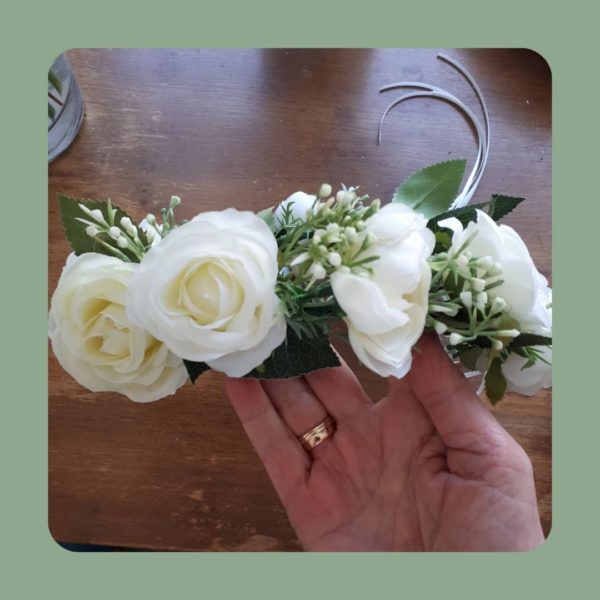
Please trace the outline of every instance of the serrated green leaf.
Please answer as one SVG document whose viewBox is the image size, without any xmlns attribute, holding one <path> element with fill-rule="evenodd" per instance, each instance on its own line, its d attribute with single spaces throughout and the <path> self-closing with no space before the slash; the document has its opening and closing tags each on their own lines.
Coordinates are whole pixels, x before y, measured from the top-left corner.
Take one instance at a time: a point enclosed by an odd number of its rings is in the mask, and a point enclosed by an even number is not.
<svg viewBox="0 0 600 600">
<path fill-rule="evenodd" d="M 539 346 L 552 346 L 552 338 L 550 337 L 529 333 L 522 333 L 512 341 L 508 347 L 509 352 L 514 349 L 522 347 Z"/>
<path fill-rule="evenodd" d="M 339 359 L 330 345 L 328 338 L 299 338 L 292 328 L 288 326 L 286 339 L 282 345 L 275 349 L 269 358 L 261 365 L 249 373 L 244 377 L 256 379 L 284 379 L 301 376 L 312 371 L 324 368 L 340 366 Z"/>
<path fill-rule="evenodd" d="M 448 210 L 458 193 L 460 184 L 463 177 L 467 161 L 463 159 L 458 159 L 438 163 L 418 171 L 407 178 L 397 189 L 392 200 L 408 205 L 429 219 Z"/>
<path fill-rule="evenodd" d="M 110 224 L 109 203 L 85 199 L 78 199 L 59 194 L 58 198 L 60 217 L 66 237 L 76 255 L 92 252 L 113 256 L 110 251 L 100 245 L 91 237 L 87 235 L 85 224 L 76 219 L 80 218 L 90 221 L 90 217 L 78 206 L 82 204 L 91 210 L 99 209 Z M 135 222 L 125 211 L 117 207 L 113 206 L 116 211 L 113 222 L 118 223 L 122 217 L 128 217 Z M 128 249 L 118 249 L 133 262 L 139 262 L 137 256 Z M 138 235 L 145 248 L 148 244 L 145 233 L 138 227 Z"/>
<path fill-rule="evenodd" d="M 476 209 L 485 210 L 491 218 L 497 221 L 517 207 L 526 198 L 512 197 L 494 194 L 488 202 L 470 205 L 460 208 L 447 211 L 432 218 L 428 223 L 428 227 L 435 233 L 441 230 L 438 223 L 443 220 L 452 217 L 456 218 L 465 226 L 470 222 L 476 220 Z"/>
<path fill-rule="evenodd" d="M 184 359 L 183 361 L 191 381 L 193 383 L 195 383 L 196 379 L 211 368 L 205 363 L 189 361 Z"/>
<path fill-rule="evenodd" d="M 504 396 L 507 386 L 507 382 L 503 374 L 501 367 L 502 363 L 501 359 L 497 357 L 492 362 L 485 376 L 485 388 L 486 394 L 492 405 L 496 405 Z"/>
<path fill-rule="evenodd" d="M 273 207 L 272 207 L 261 210 L 256 215 L 265 222 L 274 233 L 275 230 L 275 220 L 274 216 Z"/>
</svg>

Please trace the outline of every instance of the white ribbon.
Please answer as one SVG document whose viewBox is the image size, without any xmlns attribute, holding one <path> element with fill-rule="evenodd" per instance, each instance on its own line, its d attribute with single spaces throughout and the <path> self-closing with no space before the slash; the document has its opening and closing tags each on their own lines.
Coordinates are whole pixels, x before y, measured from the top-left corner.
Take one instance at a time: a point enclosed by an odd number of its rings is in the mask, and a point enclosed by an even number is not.
<svg viewBox="0 0 600 600">
<path fill-rule="evenodd" d="M 477 159 L 461 191 L 450 206 L 451 209 L 462 207 L 469 203 L 477 188 L 487 164 L 491 134 L 488 111 L 481 90 L 469 72 L 456 60 L 446 55 L 439 53 L 437 57 L 451 65 L 459 71 L 468 82 L 474 91 L 480 104 L 484 117 L 485 128 L 483 128 L 477 116 L 459 99 L 445 90 L 437 86 L 421 82 L 404 81 L 389 84 L 382 87 L 379 93 L 400 88 L 415 88 L 422 91 L 415 91 L 407 93 L 393 101 L 385 110 L 380 121 L 378 137 L 378 143 L 381 144 L 383 124 L 385 118 L 392 108 L 407 99 L 429 97 L 445 101 L 464 113 L 471 123 L 476 132 L 478 145 Z"/>
</svg>

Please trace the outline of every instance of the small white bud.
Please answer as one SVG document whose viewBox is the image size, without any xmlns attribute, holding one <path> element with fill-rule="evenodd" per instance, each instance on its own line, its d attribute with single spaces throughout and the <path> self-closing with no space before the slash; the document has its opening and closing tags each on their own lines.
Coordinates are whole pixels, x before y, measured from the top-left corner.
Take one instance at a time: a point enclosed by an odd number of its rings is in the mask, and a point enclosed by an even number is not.
<svg viewBox="0 0 600 600">
<path fill-rule="evenodd" d="M 460 297 L 461 303 L 466 307 L 464 308 L 470 309 L 472 306 L 472 293 L 469 291 L 464 291 L 460 293 Z"/>
<path fill-rule="evenodd" d="M 318 249 L 321 254 L 327 254 L 328 251 L 326 246 L 324 245 L 319 245 Z"/>
<path fill-rule="evenodd" d="M 128 246 L 128 240 L 124 237 L 119 237 L 116 241 L 118 246 L 121 248 L 127 248 Z"/>
<path fill-rule="evenodd" d="M 339 227 L 337 223 L 329 223 L 326 227 L 326 231 L 329 233 L 338 233 L 339 231 Z"/>
<path fill-rule="evenodd" d="M 320 280 L 326 278 L 326 271 L 322 264 L 318 262 L 314 262 L 309 269 L 310 274 L 311 272 L 313 280 Z"/>
<path fill-rule="evenodd" d="M 452 332 L 449 337 L 449 341 L 450 345 L 457 345 L 463 342 L 466 338 L 458 333 Z"/>
<path fill-rule="evenodd" d="M 94 237 L 98 235 L 99 231 L 98 227 L 94 225 L 89 225 L 85 230 L 87 235 L 91 237 Z"/>
<path fill-rule="evenodd" d="M 319 197 L 323 199 L 328 197 L 331 195 L 332 191 L 332 186 L 326 183 L 323 183 L 320 188 L 318 194 Z"/>
<path fill-rule="evenodd" d="M 152 227 L 151 227 L 146 230 L 146 236 L 149 243 L 152 243 L 156 236 L 156 232 L 154 228 Z"/>
<path fill-rule="evenodd" d="M 330 252 L 328 255 L 328 262 L 334 267 L 339 267 L 341 264 L 342 259 L 341 258 L 340 254 L 336 252 Z"/>
<path fill-rule="evenodd" d="M 145 217 L 145 219 L 149 225 L 153 225 L 156 223 L 156 219 L 154 215 L 150 213 Z"/>
<path fill-rule="evenodd" d="M 125 216 L 120 219 L 120 225 L 126 230 L 133 226 L 131 219 Z"/>
<path fill-rule="evenodd" d="M 504 345 L 501 340 L 495 339 L 493 339 L 492 342 L 492 348 L 496 350 L 502 350 L 504 346 Z"/>
<path fill-rule="evenodd" d="M 341 204 L 343 203 L 345 196 L 346 193 L 345 190 L 339 190 L 336 194 L 336 202 L 340 203 Z"/>
<path fill-rule="evenodd" d="M 481 292 L 476 295 L 475 303 L 485 306 L 487 304 L 488 300 L 488 294 L 485 292 Z"/>
<path fill-rule="evenodd" d="M 169 208 L 173 209 L 179 205 L 181 204 L 181 198 L 177 196 L 172 196 L 170 200 Z"/>
<path fill-rule="evenodd" d="M 110 237 L 116 240 L 118 240 L 121 236 L 122 238 L 122 233 L 120 229 L 117 226 L 113 226 L 109 228 L 108 233 Z"/>
<path fill-rule="evenodd" d="M 357 237 L 357 233 L 355 228 L 351 226 L 347 227 L 346 227 L 344 231 L 346 238 L 349 243 L 353 243 L 356 241 Z"/>
<path fill-rule="evenodd" d="M 507 307 L 507 304 L 505 300 L 501 297 L 497 297 L 493 300 L 491 309 L 492 313 L 493 314 L 501 312 Z"/>
<path fill-rule="evenodd" d="M 338 272 L 345 274 L 349 274 L 351 271 L 349 267 L 344 265 L 343 265 L 338 268 Z"/>
<path fill-rule="evenodd" d="M 79 208 L 86 214 L 97 222 L 103 225 L 107 225 L 103 214 L 100 209 L 95 209 L 91 210 L 83 204 L 79 204 Z"/>
<path fill-rule="evenodd" d="M 357 231 L 363 231 L 366 227 L 366 223 L 363 221 L 358 221 L 355 226 Z"/>
<path fill-rule="evenodd" d="M 381 203 L 380 199 L 378 198 L 374 200 L 373 200 L 370 205 L 371 210 L 376 211 L 377 211 L 380 209 Z"/>
<path fill-rule="evenodd" d="M 435 331 L 439 334 L 444 334 L 447 330 L 447 325 L 443 323 L 440 321 L 435 321 L 434 323 L 434 327 Z"/>
<path fill-rule="evenodd" d="M 370 231 L 367 235 L 367 240 L 369 244 L 373 244 L 377 241 L 377 237 L 371 232 Z"/>
<path fill-rule="evenodd" d="M 471 281 L 471 285 L 474 291 L 479 292 L 483 292 L 485 288 L 486 284 L 486 281 L 482 279 L 477 278 L 473 278 Z"/>
<path fill-rule="evenodd" d="M 457 261 L 458 266 L 462 268 L 466 268 L 468 264 L 468 258 L 463 254 L 462 254 L 458 256 Z"/>
</svg>

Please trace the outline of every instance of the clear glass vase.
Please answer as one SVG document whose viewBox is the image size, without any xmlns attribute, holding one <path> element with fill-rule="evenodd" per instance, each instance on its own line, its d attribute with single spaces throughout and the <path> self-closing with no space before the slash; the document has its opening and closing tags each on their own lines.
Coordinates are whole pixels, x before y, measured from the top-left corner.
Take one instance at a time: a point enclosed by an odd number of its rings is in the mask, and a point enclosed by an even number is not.
<svg viewBox="0 0 600 600">
<path fill-rule="evenodd" d="M 49 163 L 66 150 L 76 136 L 81 126 L 83 119 L 83 102 L 80 90 L 70 64 L 65 55 L 61 53 L 52 65 L 51 70 L 60 82 L 60 91 L 49 82 L 48 87 L 48 159 Z"/>
</svg>

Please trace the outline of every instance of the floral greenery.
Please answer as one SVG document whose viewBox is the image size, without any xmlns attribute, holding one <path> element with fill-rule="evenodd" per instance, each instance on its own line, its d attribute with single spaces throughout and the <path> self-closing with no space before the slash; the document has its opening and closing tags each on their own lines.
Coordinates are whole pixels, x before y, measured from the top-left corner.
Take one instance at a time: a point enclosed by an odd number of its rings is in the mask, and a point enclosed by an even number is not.
<svg viewBox="0 0 600 600">
<path fill-rule="evenodd" d="M 539 349 L 552 344 L 552 338 L 521 331 L 521 325 L 508 315 L 506 302 L 487 293 L 504 283 L 502 270 L 490 258 L 471 255 L 468 238 L 460 247 L 453 247 L 450 232 L 439 223 L 453 216 L 465 226 L 477 218 L 476 209 L 483 210 L 496 221 L 518 206 L 524 199 L 495 195 L 487 202 L 454 210 L 450 209 L 464 175 L 466 160 L 453 160 L 428 167 L 411 176 L 397 188 L 393 201 L 405 204 L 428 218 L 427 226 L 435 234 L 436 246 L 428 262 L 432 272 L 426 328 L 444 336 L 450 354 L 469 370 L 485 370 L 485 388 L 491 403 L 499 402 L 508 387 L 501 366 L 512 352 L 525 360 L 524 368 L 530 368 L 538 362 L 547 362 Z M 290 204 L 275 211 L 271 208 L 260 211 L 258 215 L 272 231 L 277 242 L 279 273 L 275 287 L 288 328 L 285 342 L 246 376 L 263 379 L 293 377 L 320 368 L 339 365 L 339 361 L 329 344 L 329 337 L 336 334 L 334 327 L 345 315 L 333 294 L 330 277 L 338 270 L 369 277 L 377 257 L 372 248 L 374 241 L 365 230 L 367 220 L 379 211 L 380 200 L 368 201 L 368 195 L 359 196 L 356 188 L 344 186 L 333 196 L 331 186 L 323 184 L 311 205 L 300 217 Z M 127 262 L 140 262 L 153 243 L 184 223 L 176 221 L 174 211 L 181 201 L 176 195 L 161 212 L 161 222 L 153 215 L 147 215 L 144 222 L 136 225 L 125 212 L 108 202 L 75 199 L 60 195 L 58 200 L 65 233 L 76 254 L 95 252 L 117 257 Z M 185 365 L 192 381 L 209 369 L 208 365 L 185 360 Z"/>
</svg>

